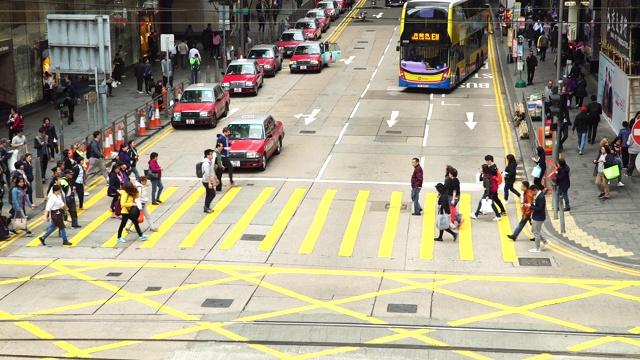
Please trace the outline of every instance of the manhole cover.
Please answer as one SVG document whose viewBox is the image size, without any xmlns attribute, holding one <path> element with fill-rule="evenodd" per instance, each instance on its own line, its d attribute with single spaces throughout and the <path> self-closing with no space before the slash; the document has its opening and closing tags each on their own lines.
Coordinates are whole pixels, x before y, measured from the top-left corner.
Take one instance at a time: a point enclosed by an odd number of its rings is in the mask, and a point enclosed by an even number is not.
<svg viewBox="0 0 640 360">
<path fill-rule="evenodd" d="M 314 134 L 317 132 L 314 130 L 302 130 L 298 132 L 301 134 Z"/>
<path fill-rule="evenodd" d="M 219 299 L 209 298 L 211 299 L 206 299 L 201 306 L 202 307 L 217 308 L 229 308 L 233 302 L 233 299 Z"/>
<path fill-rule="evenodd" d="M 405 210 L 407 209 L 407 205 L 406 204 L 402 204 L 400 208 L 402 209 L 400 210 Z M 386 203 L 388 204 L 385 204 L 385 208 L 386 210 L 390 209 L 390 203 Z"/>
<path fill-rule="evenodd" d="M 417 305 L 415 304 L 389 304 L 388 303 L 387 312 L 392 313 L 416 313 L 417 311 Z"/>
<path fill-rule="evenodd" d="M 389 130 L 385 132 L 388 134 L 402 134 L 402 131 L 393 130 Z"/>
<path fill-rule="evenodd" d="M 145 291 L 158 291 L 162 289 L 162 287 L 156 287 L 150 286 L 152 287 L 147 287 Z"/>
<path fill-rule="evenodd" d="M 244 234 L 241 238 L 241 240 L 252 241 L 262 241 L 265 237 L 265 235 L 253 234 Z"/>
<path fill-rule="evenodd" d="M 106 275 L 106 276 L 111 277 L 118 277 L 122 275 L 122 273 L 120 272 L 111 272 Z"/>
<path fill-rule="evenodd" d="M 522 266 L 552 266 L 551 262 L 549 258 L 518 258 L 519 265 Z"/>
</svg>

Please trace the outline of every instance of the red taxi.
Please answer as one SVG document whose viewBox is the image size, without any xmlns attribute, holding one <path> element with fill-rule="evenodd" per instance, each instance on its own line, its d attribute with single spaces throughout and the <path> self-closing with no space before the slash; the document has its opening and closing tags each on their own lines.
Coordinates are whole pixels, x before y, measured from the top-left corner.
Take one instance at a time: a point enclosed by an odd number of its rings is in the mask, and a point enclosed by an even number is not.
<svg viewBox="0 0 640 360">
<path fill-rule="evenodd" d="M 187 87 L 174 107 L 171 124 L 174 128 L 187 126 L 202 125 L 216 126 L 219 119 L 225 117 L 229 110 L 230 98 L 228 92 L 223 90 L 220 84 L 216 83 L 197 83 Z"/>
<path fill-rule="evenodd" d="M 318 20 L 314 18 L 302 18 L 297 21 L 295 25 L 295 29 L 302 29 L 305 35 L 305 39 L 310 40 L 317 40 L 321 38 L 321 30 L 322 28 Z"/>
<path fill-rule="evenodd" d="M 222 84 L 223 88 L 233 94 L 250 93 L 258 94 L 258 89 L 262 87 L 264 78 L 264 73 L 262 68 L 258 62 L 254 59 L 239 59 L 231 62 L 228 66 L 225 75 L 222 80 Z"/>
<path fill-rule="evenodd" d="M 271 115 L 263 114 L 253 114 L 249 115 L 241 115 L 227 124 L 230 131 L 229 138 L 230 142 L 229 159 L 233 167 L 246 168 L 258 168 L 264 171 L 267 166 L 267 162 L 270 157 L 274 155 L 280 154 L 285 133 L 283 123 L 275 120 Z"/>
<path fill-rule="evenodd" d="M 307 18 L 317 18 L 322 28 L 321 30 L 323 33 L 327 31 L 330 26 L 330 19 L 322 9 L 311 9 L 313 10 L 309 10 L 305 16 Z"/>
<path fill-rule="evenodd" d="M 323 67 L 328 65 L 330 63 L 335 63 L 341 55 L 341 51 L 336 43 L 332 43 L 310 42 L 303 42 L 297 46 L 291 59 L 289 65 L 291 73 L 306 71 L 314 71 L 321 72 Z"/>
<path fill-rule="evenodd" d="M 340 8 L 337 2 L 333 0 L 324 0 L 322 1 L 321 1 L 316 4 L 316 8 L 325 10 L 325 11 L 329 17 L 333 20 L 337 19 L 337 16 L 338 18 L 340 12 Z"/>
<path fill-rule="evenodd" d="M 283 54 L 276 45 L 256 45 L 249 51 L 248 55 L 248 59 L 255 59 L 260 65 L 263 69 L 265 75 L 275 76 L 277 71 L 282 69 Z"/>
<path fill-rule="evenodd" d="M 305 40 L 305 36 L 303 30 L 297 29 L 290 29 L 283 32 L 278 42 L 278 49 L 282 52 L 284 56 L 292 56 L 296 46 Z"/>
</svg>

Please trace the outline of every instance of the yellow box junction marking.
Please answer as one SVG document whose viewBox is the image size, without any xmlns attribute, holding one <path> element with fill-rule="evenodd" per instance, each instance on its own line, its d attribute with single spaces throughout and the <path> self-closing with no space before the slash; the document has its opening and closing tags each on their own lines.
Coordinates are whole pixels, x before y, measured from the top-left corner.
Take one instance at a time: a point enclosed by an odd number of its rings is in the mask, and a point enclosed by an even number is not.
<svg viewBox="0 0 640 360">
<path fill-rule="evenodd" d="M 117 242 L 117 231 L 109 240 L 101 245 L 102 248 L 111 248 L 115 247 L 118 243 Z M 164 199 L 168 199 L 171 195 L 177 191 L 178 187 L 173 186 L 165 189 L 162 194 Z M 159 205 L 147 204 L 149 212 L 153 215 L 153 211 L 159 207 Z M 129 232 L 124 228 L 122 236 L 123 238 L 128 235 Z M 107 216 L 111 215 L 110 211 L 106 212 Z M 130 221 L 126 226 L 130 225 Z M 76 245 L 75 241 L 73 245 Z"/>
<path fill-rule="evenodd" d="M 307 190 L 303 188 L 297 188 L 289 199 L 273 225 L 259 246 L 257 251 L 271 251 L 280 237 L 281 237 L 289 222 L 295 213 Z"/>
<path fill-rule="evenodd" d="M 179 206 L 177 210 L 170 215 L 166 220 L 162 222 L 157 232 L 155 232 L 138 248 L 149 248 L 153 247 L 166 232 L 173 227 L 176 223 L 186 212 L 190 208 L 204 195 L 205 191 L 205 187 L 199 187 L 190 197 Z"/>
<path fill-rule="evenodd" d="M 224 240 L 218 247 L 221 250 L 229 250 L 240 238 L 253 219 L 269 198 L 275 189 L 274 187 L 265 187 L 258 197 L 251 205 Z"/>
<path fill-rule="evenodd" d="M 402 203 L 403 192 L 394 191 L 392 194 L 389 210 L 387 213 L 387 217 L 381 240 L 379 247 L 378 257 L 390 258 L 392 254 L 395 236 L 397 232 L 398 225 Z"/>
<path fill-rule="evenodd" d="M 337 192 L 334 188 L 326 191 L 317 209 L 312 223 L 298 251 L 299 254 L 310 254 L 313 250 L 322 229 L 326 221 L 331 204 Z"/>
<path fill-rule="evenodd" d="M 359 229 L 361 225 L 370 191 L 366 190 L 360 190 L 354 203 L 352 213 L 342 241 L 338 255 L 341 256 L 352 256 Z"/>
<path fill-rule="evenodd" d="M 461 194 L 459 203 L 458 204 L 458 208 L 462 210 L 464 222 L 458 233 L 459 250 L 460 254 L 460 260 L 466 261 L 470 261 L 474 260 L 474 254 L 471 229 L 472 227 L 472 223 L 470 219 L 470 212 L 476 211 L 472 207 L 470 194 Z"/>
<path fill-rule="evenodd" d="M 194 228 L 182 242 L 179 246 L 181 248 L 186 248 L 193 247 L 196 242 L 231 202 L 240 191 L 241 187 L 234 186 L 227 190 L 227 191 L 223 197 L 215 206 L 212 213 L 207 214 L 203 220 L 198 224 Z"/>
<path fill-rule="evenodd" d="M 518 261 L 514 242 L 506 236 L 511 233 L 511 229 L 510 220 L 508 215 L 503 215 L 501 220 L 497 222 L 499 230 L 500 241 L 502 252 L 504 262 L 516 262 Z M 503 202 L 503 198 L 501 195 L 500 198 Z"/>
<path fill-rule="evenodd" d="M 435 215 L 437 195 L 434 193 L 427 193 L 425 197 L 425 203 L 423 215 L 423 222 L 421 242 L 420 253 L 419 258 L 425 260 L 433 260 L 434 247 L 435 243 L 434 241 Z"/>
</svg>

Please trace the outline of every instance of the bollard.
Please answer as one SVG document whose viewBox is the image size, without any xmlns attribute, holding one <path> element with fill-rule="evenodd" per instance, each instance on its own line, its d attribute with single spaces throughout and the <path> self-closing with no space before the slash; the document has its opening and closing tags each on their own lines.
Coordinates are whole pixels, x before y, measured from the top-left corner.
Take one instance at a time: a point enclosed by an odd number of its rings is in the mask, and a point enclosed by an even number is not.
<svg viewBox="0 0 640 360">
<path fill-rule="evenodd" d="M 214 61 L 214 68 L 215 82 L 220 82 L 221 80 L 221 75 L 219 69 L 219 63 L 217 57 Z"/>
<path fill-rule="evenodd" d="M 128 144 L 129 139 L 128 134 L 129 130 L 128 129 L 128 114 L 125 114 L 124 117 L 123 121 L 124 125 L 124 142 Z"/>
<path fill-rule="evenodd" d="M 554 190 L 554 194 L 557 198 L 557 204 L 556 209 L 559 214 L 560 226 L 560 231 L 561 233 L 565 233 L 564 209 L 563 197 L 557 195 Z"/>
<path fill-rule="evenodd" d="M 206 72 L 206 81 L 207 83 L 211 83 L 211 72 L 210 65 L 207 65 Z"/>
<path fill-rule="evenodd" d="M 34 166 L 33 165 L 33 170 L 35 173 L 35 197 L 38 198 L 44 198 L 44 192 L 43 181 L 42 181 L 44 174 L 41 174 L 41 160 L 42 160 L 39 156 L 34 163 L 38 165 Z M 43 149 L 43 151 L 48 151 L 44 149 Z M 1 175 L 4 176 L 4 174 Z"/>
</svg>

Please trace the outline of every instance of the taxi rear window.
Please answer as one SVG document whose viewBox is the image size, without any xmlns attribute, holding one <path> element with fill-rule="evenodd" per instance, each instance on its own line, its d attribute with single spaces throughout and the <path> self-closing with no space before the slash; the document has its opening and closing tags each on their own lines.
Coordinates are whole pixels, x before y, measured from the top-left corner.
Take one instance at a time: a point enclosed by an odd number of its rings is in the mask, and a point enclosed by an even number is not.
<svg viewBox="0 0 640 360">
<path fill-rule="evenodd" d="M 255 68 L 253 64 L 233 64 L 228 66 L 226 74 L 229 75 L 246 75 L 255 74 Z"/>
<path fill-rule="evenodd" d="M 255 49 L 250 51 L 249 56 L 248 54 L 249 59 L 269 59 L 274 58 L 274 55 L 272 50 L 268 49 Z"/>
<path fill-rule="evenodd" d="M 286 33 L 282 34 L 281 39 L 281 41 L 295 41 L 293 40 L 303 41 L 304 39 L 302 34 L 298 32 L 294 33 Z"/>
<path fill-rule="evenodd" d="M 213 102 L 214 97 L 213 96 L 213 90 L 186 90 L 182 95 L 180 99 L 180 103 L 200 103 Z"/>
</svg>

